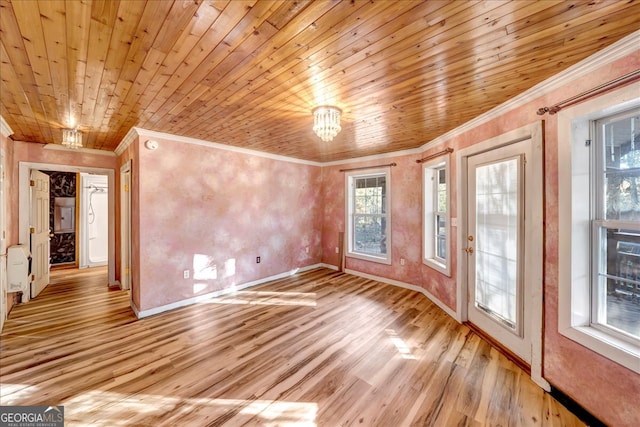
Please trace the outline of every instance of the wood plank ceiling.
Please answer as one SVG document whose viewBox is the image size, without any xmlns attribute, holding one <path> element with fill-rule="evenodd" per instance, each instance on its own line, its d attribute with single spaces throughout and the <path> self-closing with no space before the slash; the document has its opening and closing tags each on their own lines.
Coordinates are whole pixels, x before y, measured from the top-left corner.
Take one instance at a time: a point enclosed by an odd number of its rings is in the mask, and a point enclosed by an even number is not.
<svg viewBox="0 0 640 427">
<path fill-rule="evenodd" d="M 161 1 L 123 0 L 42 0 L 36 1 L 0 0 L 1 114 L 14 132 L 12 139 L 40 143 L 61 143 L 61 129 L 76 126 L 83 132 L 86 147 L 113 151 L 132 126 L 315 161 L 330 161 L 418 147 L 507 100 L 640 28 L 640 1 L 466 1 L 192 0 Z M 332 142 L 322 142 L 312 131 L 312 108 L 322 104 L 331 104 L 343 109 L 342 131 Z"/>
</svg>

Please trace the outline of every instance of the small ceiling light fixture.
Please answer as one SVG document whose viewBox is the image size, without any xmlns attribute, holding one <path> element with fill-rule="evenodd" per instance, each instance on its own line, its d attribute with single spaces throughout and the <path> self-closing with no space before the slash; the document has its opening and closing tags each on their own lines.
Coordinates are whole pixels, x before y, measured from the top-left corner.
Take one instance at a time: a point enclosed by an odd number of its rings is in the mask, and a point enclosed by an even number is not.
<svg viewBox="0 0 640 427">
<path fill-rule="evenodd" d="M 341 130 L 340 122 L 341 110 L 334 106 L 320 106 L 313 109 L 314 121 L 313 131 L 324 141 L 329 143 Z"/>
<path fill-rule="evenodd" d="M 82 147 L 82 134 L 76 129 L 63 129 L 62 141 L 62 145 L 69 148 L 77 149 Z"/>
</svg>

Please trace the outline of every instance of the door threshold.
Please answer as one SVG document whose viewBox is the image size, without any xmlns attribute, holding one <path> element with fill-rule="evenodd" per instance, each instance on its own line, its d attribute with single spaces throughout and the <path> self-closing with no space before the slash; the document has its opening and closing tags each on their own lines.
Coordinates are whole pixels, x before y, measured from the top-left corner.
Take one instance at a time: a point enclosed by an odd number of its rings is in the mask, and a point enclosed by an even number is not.
<svg viewBox="0 0 640 427">
<path fill-rule="evenodd" d="M 517 366 L 531 376 L 531 366 L 525 361 L 520 357 L 507 348 L 494 338 L 479 328 L 471 322 L 464 322 L 465 327 L 466 325 L 470 330 L 481 338 L 488 342 L 491 346 L 495 348 Z"/>
</svg>

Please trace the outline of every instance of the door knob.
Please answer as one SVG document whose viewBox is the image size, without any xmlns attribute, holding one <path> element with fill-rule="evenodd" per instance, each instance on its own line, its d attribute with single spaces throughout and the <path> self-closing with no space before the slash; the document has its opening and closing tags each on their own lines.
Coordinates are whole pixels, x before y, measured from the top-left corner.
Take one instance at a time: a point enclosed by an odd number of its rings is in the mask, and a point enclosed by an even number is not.
<svg viewBox="0 0 640 427">
<path fill-rule="evenodd" d="M 473 247 L 468 247 L 464 249 L 468 254 L 473 254 L 474 250 L 473 251 Z"/>
</svg>

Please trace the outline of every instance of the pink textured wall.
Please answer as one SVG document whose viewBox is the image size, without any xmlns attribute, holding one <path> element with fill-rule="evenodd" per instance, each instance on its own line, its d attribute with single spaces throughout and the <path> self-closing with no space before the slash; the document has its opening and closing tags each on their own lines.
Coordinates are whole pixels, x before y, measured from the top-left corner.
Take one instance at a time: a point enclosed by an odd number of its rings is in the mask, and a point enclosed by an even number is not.
<svg viewBox="0 0 640 427">
<path fill-rule="evenodd" d="M 6 211 L 2 213 L 5 217 L 5 223 L 7 227 L 6 234 L 6 241 L 7 247 L 18 243 L 17 220 L 17 210 L 14 214 L 13 203 L 13 196 L 17 197 L 17 187 L 12 179 L 14 175 L 14 169 L 16 169 L 14 163 L 14 147 L 13 143 L 10 139 L 0 135 L 0 141 L 2 149 L 5 151 L 5 178 L 5 189 Z"/>
<path fill-rule="evenodd" d="M 54 164 L 82 167 L 90 167 L 112 169 L 116 170 L 117 164 L 117 158 L 113 156 L 98 155 L 79 151 L 45 149 L 44 145 L 17 141 L 12 142 L 14 151 L 13 156 L 13 170 L 11 182 L 17 187 L 19 180 L 19 162 L 41 163 Z M 11 209 L 11 214 L 14 220 L 11 225 L 11 233 L 17 240 L 18 232 L 18 192 L 16 187 L 16 191 L 12 192 L 10 201 Z"/>
<path fill-rule="evenodd" d="M 5 195 L 5 210 L 1 214 L 5 216 L 6 232 L 6 247 L 18 244 L 17 224 L 15 228 L 13 223 L 17 223 L 17 216 L 14 216 L 14 212 L 12 202 L 14 193 L 17 194 L 16 187 L 11 180 L 13 176 L 14 166 L 14 149 L 12 141 L 8 138 L 0 134 L 0 145 L 5 153 L 5 178 L 4 187 Z M 17 303 L 16 300 L 17 293 L 8 293 L 6 296 L 6 304 L 7 314 L 11 311 L 12 307 Z"/>
<path fill-rule="evenodd" d="M 544 377 L 606 423 L 617 426 L 640 426 L 640 413 L 636 401 L 640 393 L 640 376 L 568 339 L 558 333 L 558 186 L 558 133 L 556 117 L 551 115 L 539 116 L 535 113 L 539 107 L 555 103 L 632 71 L 640 68 L 640 53 L 635 53 L 602 68 L 588 76 L 573 82 L 451 139 L 431 148 L 419 157 L 449 147 L 458 150 L 544 119 L 545 157 L 545 269 L 544 286 L 545 298 Z M 456 310 L 456 228 L 452 226 L 452 278 L 446 277 L 421 263 L 421 167 L 414 162 L 416 155 L 378 160 L 323 168 L 324 219 L 323 232 L 323 262 L 336 265 L 340 264 L 334 249 L 337 244 L 337 231 L 344 231 L 345 177 L 338 169 L 365 166 L 396 161 L 399 167 L 392 168 L 392 234 L 393 262 L 391 266 L 347 258 L 347 268 L 405 282 L 423 287 L 449 307 Z M 458 217 L 456 202 L 457 181 L 453 152 L 451 164 L 451 217 Z M 406 257 L 406 265 L 400 266 L 399 257 Z"/>
<path fill-rule="evenodd" d="M 153 151 L 146 149 L 139 140 L 138 160 L 140 235 L 140 310 L 146 310 L 317 263 L 321 261 L 321 171 L 319 167 L 274 160 L 210 147 L 159 139 L 159 148 Z M 190 270 L 190 279 L 183 279 L 183 270 Z M 256 256 L 261 256 L 261 264 L 256 263 Z"/>
</svg>

